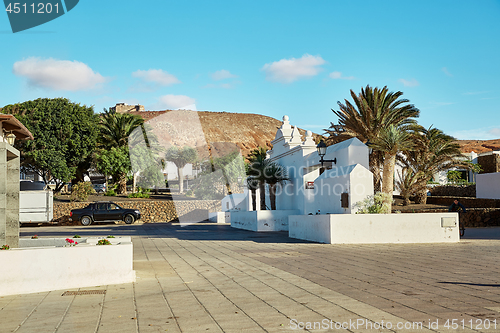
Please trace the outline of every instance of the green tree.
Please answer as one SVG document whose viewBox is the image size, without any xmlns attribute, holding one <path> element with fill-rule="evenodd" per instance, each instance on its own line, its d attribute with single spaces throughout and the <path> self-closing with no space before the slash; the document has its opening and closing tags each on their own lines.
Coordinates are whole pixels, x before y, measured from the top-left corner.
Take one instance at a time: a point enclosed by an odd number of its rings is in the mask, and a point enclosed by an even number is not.
<svg viewBox="0 0 500 333">
<path fill-rule="evenodd" d="M 112 147 L 121 147 L 128 146 L 129 137 L 136 128 L 144 124 L 144 120 L 139 116 L 126 113 L 120 114 L 122 113 L 111 112 L 105 109 L 101 117 L 100 128 L 101 136 L 99 142 L 101 147 L 111 148 Z"/>
<path fill-rule="evenodd" d="M 167 150 L 165 156 L 165 160 L 172 162 L 176 165 L 178 174 L 179 184 L 179 193 L 183 193 L 184 190 L 183 185 L 183 169 L 186 164 L 190 163 L 194 163 L 197 159 L 197 153 L 195 149 L 191 147 L 185 146 L 183 148 L 179 148 L 174 146 Z"/>
<path fill-rule="evenodd" d="M 112 175 L 114 183 L 118 183 L 117 193 L 120 194 L 126 193 L 126 188 L 127 176 L 131 170 L 131 166 L 128 146 L 130 137 L 136 128 L 140 128 L 144 122 L 142 118 L 138 116 L 126 113 L 122 114 L 109 111 L 105 109 L 103 115 L 102 113 L 99 125 L 100 135 L 98 143 L 99 150 L 96 156 L 96 168 L 106 175 Z M 105 163 L 106 157 L 110 161 L 124 160 L 128 158 L 128 162 L 122 164 L 110 163 Z M 109 169 L 109 165 L 115 167 L 115 170 Z M 112 147 L 116 149 L 111 152 Z M 102 157 L 105 157 L 103 161 Z"/>
<path fill-rule="evenodd" d="M 108 149 L 100 149 L 95 152 L 95 161 L 96 169 L 106 175 L 110 175 L 113 177 L 113 181 L 118 184 L 117 192 L 121 194 L 126 192 L 127 173 L 130 171 L 131 167 L 130 156 L 129 158 L 128 147 L 112 147 Z"/>
<path fill-rule="evenodd" d="M 405 206 L 410 204 L 410 197 L 415 195 L 421 191 L 427 189 L 427 184 L 425 181 L 425 177 L 423 177 L 423 173 L 420 171 L 416 171 L 410 166 L 403 168 L 401 172 L 398 171 L 398 176 L 396 182 L 396 188 L 400 193 L 403 198 L 403 205 Z"/>
<path fill-rule="evenodd" d="M 271 210 L 276 210 L 276 188 L 277 184 L 281 184 L 289 180 L 290 180 L 288 176 L 286 168 L 279 164 L 274 162 L 267 162 L 265 166 L 264 173 L 266 182 L 269 186 L 269 191 Z"/>
<path fill-rule="evenodd" d="M 164 166 L 164 162 L 161 157 L 162 148 L 159 144 L 158 140 L 149 124 L 144 124 L 134 130 L 133 130 L 129 138 L 129 152 L 131 163 L 131 168 L 134 176 L 133 191 L 135 193 L 136 179 L 138 175 L 138 186 L 149 188 L 154 187 L 156 191 L 158 187 L 165 187 L 165 180 L 161 170 Z"/>
<path fill-rule="evenodd" d="M 250 152 L 248 157 L 249 161 L 249 166 L 247 170 L 247 182 L 250 186 L 249 185 L 249 189 L 254 192 L 252 194 L 252 198 L 256 198 L 256 188 L 259 187 L 260 197 L 260 210 L 266 210 L 265 197 L 265 183 L 266 179 L 264 173 L 265 168 L 266 164 L 266 149 L 262 147 L 258 147 Z M 254 210 L 256 210 L 256 200 L 252 199 L 253 205 Z"/>
<path fill-rule="evenodd" d="M 2 113 L 12 114 L 34 135 L 34 139 L 16 143 L 16 147 L 21 151 L 21 170 L 37 173 L 46 183 L 52 180 L 56 182 L 56 192 L 60 191 L 66 182 L 73 180 L 77 181 L 83 181 L 84 174 L 88 172 L 91 158 L 96 146 L 96 141 L 98 137 L 98 117 L 94 112 L 93 107 L 89 107 L 72 102 L 64 98 L 42 98 L 34 100 L 6 106 L 1 109 Z"/>
<path fill-rule="evenodd" d="M 239 151 L 234 151 L 226 155 L 210 159 L 215 171 L 220 169 L 224 177 L 222 181 L 226 188 L 227 194 L 232 194 L 234 187 L 238 187 L 238 178 L 242 178 L 245 174 L 244 160 Z"/>
<path fill-rule="evenodd" d="M 389 92 L 387 86 L 381 89 L 377 88 L 372 88 L 368 84 L 364 90 L 362 87 L 360 95 L 350 91 L 354 104 L 352 104 L 346 99 L 344 104 L 339 101 L 338 104 L 340 111 L 332 110 L 338 118 L 338 124 L 331 123 L 331 127 L 326 131 L 329 136 L 326 143 L 331 144 L 348 138 L 355 137 L 368 144 L 372 143 L 378 139 L 382 131 L 392 125 L 403 129 L 409 125 L 415 124 L 415 120 L 419 115 L 419 111 L 414 105 L 408 104 L 409 100 L 399 98 L 404 94 L 400 91 L 396 92 Z M 381 176 L 380 169 L 383 159 L 383 154 L 374 148 L 370 156 L 370 170 L 373 174 L 374 178 L 374 188 L 376 192 L 380 191 L 380 184 Z"/>
<path fill-rule="evenodd" d="M 417 148 L 411 151 L 405 151 L 398 159 L 403 168 L 411 169 L 419 177 L 414 182 L 420 184 L 427 184 L 436 173 L 457 167 L 461 167 L 467 169 L 471 169 L 471 164 L 465 159 L 460 150 L 460 146 L 452 136 L 447 135 L 442 131 L 438 129 L 430 127 L 426 129 L 420 126 L 413 131 L 413 140 Z M 420 186 L 416 193 L 416 203 L 425 204 L 427 197 L 427 187 Z"/>
<path fill-rule="evenodd" d="M 382 185 L 382 192 L 387 194 L 388 201 L 385 203 L 390 209 L 392 204 L 392 196 L 394 189 L 394 175 L 396 160 L 396 156 L 398 152 L 406 151 L 414 149 L 415 144 L 413 142 L 411 133 L 402 128 L 398 128 L 391 124 L 380 132 L 378 137 L 374 141 L 371 148 L 384 152 L 383 176 Z"/>
</svg>

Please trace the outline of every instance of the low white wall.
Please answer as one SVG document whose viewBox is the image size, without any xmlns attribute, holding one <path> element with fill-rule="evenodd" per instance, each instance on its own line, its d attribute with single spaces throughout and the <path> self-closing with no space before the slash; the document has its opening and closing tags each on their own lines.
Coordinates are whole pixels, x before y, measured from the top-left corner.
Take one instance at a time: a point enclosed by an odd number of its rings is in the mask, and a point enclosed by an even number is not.
<svg viewBox="0 0 500 333">
<path fill-rule="evenodd" d="M 317 242 L 335 244 L 376 243 L 423 243 L 446 242 L 459 242 L 458 213 L 420 213 L 408 214 L 342 214 L 320 215 L 299 215 L 289 216 L 289 237 Z M 456 226 L 452 226 L 455 221 Z"/>
<path fill-rule="evenodd" d="M 90 244 L 85 244 L 69 247 L 22 248 L 0 251 L 0 266 L 3 273 L 0 278 L 0 296 L 30 293 L 104 285 L 135 282 L 135 272 L 133 268 L 133 246 L 131 242 L 114 245 L 95 246 Z"/>
<path fill-rule="evenodd" d="M 495 199 L 500 199 L 500 171 L 495 173 L 477 174 L 476 177 L 476 198 Z"/>
<path fill-rule="evenodd" d="M 259 211 L 239 212 L 231 212 L 231 227 L 253 231 L 288 231 L 288 215 L 299 214 L 299 210 L 263 210 Z"/>
<path fill-rule="evenodd" d="M 209 221 L 215 223 L 230 223 L 230 219 L 231 213 L 229 212 L 212 212 L 214 213 L 209 213 Z"/>
<path fill-rule="evenodd" d="M 42 238 L 35 239 L 29 238 L 19 238 L 19 248 L 41 247 L 45 247 L 49 246 L 56 247 L 63 247 L 68 245 L 68 243 L 65 239 L 67 238 L 47 238 Z M 132 242 L 130 236 L 118 236 L 113 238 L 109 238 L 102 236 L 103 237 L 80 238 L 76 238 L 68 237 L 79 244 L 83 245 L 85 244 L 96 245 L 100 239 L 107 239 L 111 244 L 128 243 Z"/>
</svg>

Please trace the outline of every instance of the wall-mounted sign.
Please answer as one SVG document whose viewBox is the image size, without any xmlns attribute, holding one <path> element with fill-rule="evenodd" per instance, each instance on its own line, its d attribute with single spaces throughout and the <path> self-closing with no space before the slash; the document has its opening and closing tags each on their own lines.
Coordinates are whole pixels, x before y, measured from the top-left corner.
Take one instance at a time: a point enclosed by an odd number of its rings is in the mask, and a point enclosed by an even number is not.
<svg viewBox="0 0 500 333">
<path fill-rule="evenodd" d="M 308 181 L 307 183 L 306 181 L 305 188 L 306 189 L 314 189 L 314 181 Z"/>
</svg>

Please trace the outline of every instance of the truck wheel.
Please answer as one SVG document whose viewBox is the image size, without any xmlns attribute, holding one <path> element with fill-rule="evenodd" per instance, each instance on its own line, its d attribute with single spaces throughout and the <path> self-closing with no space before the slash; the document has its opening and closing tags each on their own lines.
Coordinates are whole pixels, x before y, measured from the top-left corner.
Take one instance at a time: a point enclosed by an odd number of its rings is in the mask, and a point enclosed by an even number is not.
<svg viewBox="0 0 500 333">
<path fill-rule="evenodd" d="M 88 226 L 92 223 L 92 219 L 88 216 L 83 216 L 80 220 L 81 224 L 84 226 Z"/>
<path fill-rule="evenodd" d="M 124 217 L 124 221 L 126 224 L 130 224 L 134 223 L 135 219 L 133 215 L 129 214 L 128 214 Z"/>
</svg>

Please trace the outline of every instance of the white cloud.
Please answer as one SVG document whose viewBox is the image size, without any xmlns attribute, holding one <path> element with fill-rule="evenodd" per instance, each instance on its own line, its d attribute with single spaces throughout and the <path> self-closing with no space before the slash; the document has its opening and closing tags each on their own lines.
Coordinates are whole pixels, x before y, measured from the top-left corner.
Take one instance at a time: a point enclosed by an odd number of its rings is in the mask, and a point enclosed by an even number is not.
<svg viewBox="0 0 500 333">
<path fill-rule="evenodd" d="M 188 110 L 192 110 L 196 111 L 195 99 L 185 95 L 177 95 L 170 94 L 159 97 L 159 101 L 155 106 L 155 108 L 160 109 L 170 109 L 174 110 L 179 109 Z"/>
<path fill-rule="evenodd" d="M 300 79 L 315 76 L 323 69 L 319 66 L 324 65 L 325 61 L 321 56 L 314 56 L 307 54 L 298 59 L 294 58 L 286 59 L 282 59 L 278 61 L 266 64 L 261 68 L 266 74 L 266 79 L 272 81 L 284 83 L 290 83 Z"/>
<path fill-rule="evenodd" d="M 444 67 L 441 69 L 445 74 L 446 75 L 450 77 L 454 77 L 453 76 L 448 70 L 446 67 Z"/>
<path fill-rule="evenodd" d="M 412 78 L 411 80 L 399 79 L 398 81 L 402 83 L 403 83 L 404 86 L 410 87 L 414 87 L 419 85 L 419 83 L 416 79 Z"/>
<path fill-rule="evenodd" d="M 491 91 L 472 91 L 468 92 L 465 92 L 464 95 L 479 95 L 488 93 Z"/>
<path fill-rule="evenodd" d="M 231 73 L 227 70 L 223 70 L 225 69 L 217 71 L 211 75 L 213 80 L 217 81 L 231 78 L 235 78 L 238 77 L 238 76 Z"/>
<path fill-rule="evenodd" d="M 15 75 L 27 78 L 29 84 L 36 87 L 46 88 L 56 90 L 74 91 L 83 90 L 87 90 L 99 87 L 103 83 L 108 80 L 100 74 L 93 71 L 87 64 L 77 61 L 59 60 L 51 58 L 47 59 L 43 59 L 36 57 L 31 57 L 27 59 L 15 62 L 13 66 L 13 72 Z"/>
<path fill-rule="evenodd" d="M 490 134 L 496 137 L 496 138 L 500 138 L 500 128 L 494 128 L 490 130 L 489 129 L 489 134 Z"/>
<path fill-rule="evenodd" d="M 454 131 L 450 131 L 449 134 L 460 140 L 489 140 L 496 139 L 500 138 L 500 128 L 495 128 L 490 127 L 486 128 L 479 128 L 463 130 Z"/>
<path fill-rule="evenodd" d="M 180 81 L 173 75 L 160 69 L 151 69 L 147 70 L 138 70 L 132 73 L 133 77 L 139 78 L 146 82 L 157 84 L 163 86 L 168 86 L 174 84 L 180 83 Z"/>
<path fill-rule="evenodd" d="M 341 72 L 335 71 L 329 74 L 329 78 L 336 79 L 353 80 L 355 77 L 351 76 L 347 77 L 343 77 Z"/>
</svg>

